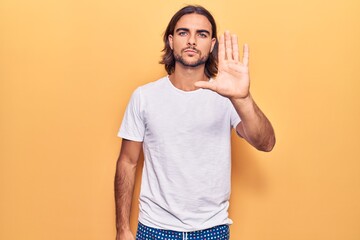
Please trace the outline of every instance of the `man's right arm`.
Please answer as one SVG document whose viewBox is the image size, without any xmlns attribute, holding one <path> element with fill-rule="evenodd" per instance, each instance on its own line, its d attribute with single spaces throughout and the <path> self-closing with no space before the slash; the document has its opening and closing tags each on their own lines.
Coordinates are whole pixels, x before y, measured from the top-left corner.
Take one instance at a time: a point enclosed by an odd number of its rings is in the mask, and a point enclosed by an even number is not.
<svg viewBox="0 0 360 240">
<path fill-rule="evenodd" d="M 114 184 L 115 192 L 116 216 L 116 227 L 117 231 L 116 240 L 134 240 L 133 235 L 130 230 L 130 212 L 135 180 L 136 169 L 139 157 L 142 147 L 142 142 L 137 142 L 124 139 L 123 138 L 122 142 L 120 154 L 117 162 L 115 180 Z"/>
</svg>

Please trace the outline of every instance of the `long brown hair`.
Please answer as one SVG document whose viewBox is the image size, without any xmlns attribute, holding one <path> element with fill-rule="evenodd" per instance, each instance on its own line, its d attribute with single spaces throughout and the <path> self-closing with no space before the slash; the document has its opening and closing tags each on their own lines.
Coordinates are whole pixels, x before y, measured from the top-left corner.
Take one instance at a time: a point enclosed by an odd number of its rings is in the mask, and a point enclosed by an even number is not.
<svg viewBox="0 0 360 240">
<path fill-rule="evenodd" d="M 201 6 L 195 5 L 188 5 L 179 10 L 172 18 L 169 23 L 166 29 L 163 37 L 164 45 L 165 45 L 162 51 L 164 53 L 160 62 L 160 63 L 165 65 L 165 69 L 169 75 L 174 72 L 175 68 L 175 58 L 172 50 L 169 43 L 168 36 L 174 34 L 176 24 L 183 15 L 194 13 L 199 14 L 204 16 L 208 19 L 212 26 L 212 38 L 216 38 L 216 42 L 212 52 L 210 54 L 208 59 L 205 64 L 205 73 L 208 78 L 215 77 L 218 71 L 218 50 L 217 29 L 216 24 L 214 19 L 210 12 Z"/>
</svg>

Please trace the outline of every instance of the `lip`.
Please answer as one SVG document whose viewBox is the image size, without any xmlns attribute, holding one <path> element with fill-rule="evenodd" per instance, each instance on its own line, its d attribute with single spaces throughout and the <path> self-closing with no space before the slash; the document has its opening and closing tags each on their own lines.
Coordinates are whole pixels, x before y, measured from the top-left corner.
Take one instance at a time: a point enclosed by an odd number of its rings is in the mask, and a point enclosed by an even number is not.
<svg viewBox="0 0 360 240">
<path fill-rule="evenodd" d="M 197 51 L 193 49 L 185 49 L 184 52 L 189 53 L 197 53 Z"/>
</svg>

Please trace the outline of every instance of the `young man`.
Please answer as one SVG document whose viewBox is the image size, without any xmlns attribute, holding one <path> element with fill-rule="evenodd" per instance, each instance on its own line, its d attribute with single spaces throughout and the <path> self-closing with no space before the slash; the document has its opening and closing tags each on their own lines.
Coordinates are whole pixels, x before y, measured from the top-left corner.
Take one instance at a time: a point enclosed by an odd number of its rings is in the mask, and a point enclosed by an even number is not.
<svg viewBox="0 0 360 240">
<path fill-rule="evenodd" d="M 238 134 L 256 148 L 263 151 L 271 151 L 275 143 L 274 131 L 269 121 L 255 103 L 249 91 L 248 47 L 244 44 L 242 61 L 239 56 L 237 36 L 226 32 L 217 40 L 216 24 L 211 14 L 205 9 L 199 6 L 187 6 L 177 12 L 171 20 L 164 35 L 165 48 L 162 61 L 169 75 L 158 80 L 140 87 L 134 92 L 129 103 L 118 135 L 123 138 L 120 154 L 117 165 L 115 181 L 116 214 L 117 218 L 117 240 L 127 240 L 134 239 L 129 227 L 130 210 L 135 178 L 136 168 L 141 148 L 145 157 L 141 187 L 139 222 L 136 239 L 211 239 L 229 239 L 229 224 L 233 223 L 228 217 L 228 211 L 230 192 L 230 170 L 231 154 L 230 147 L 231 127 L 235 128 Z"/>
</svg>

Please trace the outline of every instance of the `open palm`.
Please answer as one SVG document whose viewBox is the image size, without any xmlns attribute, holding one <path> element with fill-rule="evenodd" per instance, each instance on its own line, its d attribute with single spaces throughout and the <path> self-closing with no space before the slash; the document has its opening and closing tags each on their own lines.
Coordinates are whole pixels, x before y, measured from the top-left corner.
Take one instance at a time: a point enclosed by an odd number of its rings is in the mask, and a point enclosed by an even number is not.
<svg viewBox="0 0 360 240">
<path fill-rule="evenodd" d="M 248 47 L 245 43 L 243 51 L 243 58 L 241 62 L 239 59 L 238 40 L 236 35 L 231 36 L 229 32 L 225 32 L 224 34 L 219 37 L 219 46 L 218 61 L 219 59 L 218 72 L 217 77 L 213 80 L 209 82 L 202 81 L 194 83 L 197 87 L 209 89 L 214 91 L 223 96 L 236 99 L 240 98 L 244 98 L 249 95 L 249 91 L 250 83 L 248 66 L 249 52 Z"/>
</svg>

